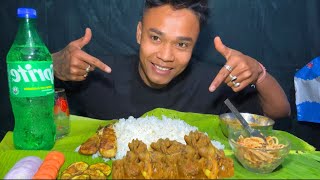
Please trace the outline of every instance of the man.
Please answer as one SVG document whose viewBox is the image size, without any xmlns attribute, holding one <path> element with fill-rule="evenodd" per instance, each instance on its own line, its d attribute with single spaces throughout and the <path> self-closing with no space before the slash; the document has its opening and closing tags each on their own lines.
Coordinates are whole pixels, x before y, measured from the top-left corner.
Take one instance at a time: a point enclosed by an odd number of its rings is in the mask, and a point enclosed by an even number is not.
<svg viewBox="0 0 320 180">
<path fill-rule="evenodd" d="M 54 62 L 54 70 L 57 81 L 57 86 L 63 86 L 73 93 L 68 98 L 78 104 L 77 113 L 94 118 L 105 119 L 121 118 L 131 116 L 137 117 L 148 111 L 158 107 L 173 109 L 181 111 L 217 114 L 228 112 L 223 102 L 226 98 L 230 98 L 241 111 L 267 115 L 274 119 L 290 115 L 290 105 L 284 92 L 277 82 L 264 68 L 258 61 L 224 45 L 219 37 L 214 38 L 215 49 L 225 57 L 227 63 L 220 69 L 216 67 L 211 67 L 206 64 L 195 61 L 191 58 L 193 49 L 196 43 L 200 30 L 201 23 L 206 19 L 207 1 L 203 0 L 172 1 L 164 0 L 147 0 L 142 20 L 138 23 L 136 35 L 137 42 L 140 46 L 139 56 L 123 57 L 109 57 L 105 56 L 95 57 L 88 54 L 81 50 L 85 45 L 89 43 L 92 35 L 91 30 L 87 28 L 84 36 L 72 42 L 62 50 L 52 55 Z"/>
</svg>

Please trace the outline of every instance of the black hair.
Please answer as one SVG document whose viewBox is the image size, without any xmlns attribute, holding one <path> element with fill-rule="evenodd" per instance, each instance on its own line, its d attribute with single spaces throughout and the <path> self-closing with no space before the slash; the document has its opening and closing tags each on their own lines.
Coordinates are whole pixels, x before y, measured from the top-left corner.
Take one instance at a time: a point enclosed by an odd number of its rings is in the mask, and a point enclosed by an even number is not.
<svg viewBox="0 0 320 180">
<path fill-rule="evenodd" d="M 167 5 L 167 4 L 171 6 L 175 9 L 181 9 L 185 8 L 189 9 L 193 12 L 194 12 L 197 17 L 199 18 L 200 24 L 204 24 L 206 21 L 208 14 L 208 0 L 146 0 L 145 3 L 145 11 L 148 9 L 160 6 Z"/>
</svg>

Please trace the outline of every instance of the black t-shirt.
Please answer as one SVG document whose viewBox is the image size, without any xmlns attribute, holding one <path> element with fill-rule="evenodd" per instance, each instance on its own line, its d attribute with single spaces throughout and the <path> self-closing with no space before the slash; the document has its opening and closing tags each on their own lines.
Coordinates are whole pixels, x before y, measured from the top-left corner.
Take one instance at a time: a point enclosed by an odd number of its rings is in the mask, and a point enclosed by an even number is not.
<svg viewBox="0 0 320 180">
<path fill-rule="evenodd" d="M 141 78 L 138 71 L 138 66 L 139 60 L 138 56 L 121 56 L 111 57 L 98 57 L 112 68 L 112 73 L 109 74 L 97 69 L 89 74 L 86 80 L 81 82 L 65 82 L 59 81 L 56 77 L 56 86 L 61 86 L 67 89 L 68 100 L 70 105 L 71 113 L 99 119 L 110 119 L 127 118 L 130 116 L 139 117 L 146 112 L 156 108 L 164 108 L 187 112 L 192 112 L 210 114 L 219 114 L 229 112 L 224 103 L 225 98 L 229 98 L 238 107 L 241 112 L 249 112 L 257 114 L 262 113 L 257 94 L 256 89 L 250 86 L 238 93 L 234 93 L 231 88 L 224 83 L 212 93 L 208 90 L 209 86 L 216 75 L 219 71 L 220 67 L 197 61 L 193 58 L 186 69 L 177 77 L 172 80 L 166 87 L 159 89 L 153 89 L 146 85 Z"/>
</svg>

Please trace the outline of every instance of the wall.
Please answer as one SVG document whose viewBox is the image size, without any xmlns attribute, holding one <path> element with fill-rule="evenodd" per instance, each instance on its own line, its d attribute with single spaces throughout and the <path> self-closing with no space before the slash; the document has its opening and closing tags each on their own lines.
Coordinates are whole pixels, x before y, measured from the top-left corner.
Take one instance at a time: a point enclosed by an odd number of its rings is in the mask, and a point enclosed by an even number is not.
<svg viewBox="0 0 320 180">
<path fill-rule="evenodd" d="M 221 66 L 226 62 L 215 50 L 212 41 L 214 36 L 219 35 L 226 45 L 243 52 L 261 61 L 267 69 L 280 83 L 284 89 L 291 103 L 293 113 L 292 117 L 277 122 L 275 128 L 285 130 L 298 136 L 319 147 L 316 136 L 320 136 L 318 124 L 296 122 L 293 78 L 295 72 L 316 56 L 320 56 L 320 1 L 314 0 L 303 1 L 293 0 L 209 0 L 210 12 L 208 23 L 202 30 L 194 55 L 197 59 L 217 64 Z M 136 25 L 140 18 L 144 0 L 67 0 L 43 0 L 39 1 L 25 0 L 5 0 L 0 2 L 0 77 L 1 111 L 0 116 L 1 124 L 0 139 L 7 130 L 13 130 L 13 120 L 8 97 L 8 91 L 6 73 L 5 57 L 13 41 L 17 29 L 16 12 L 17 7 L 25 6 L 37 9 L 38 15 L 38 31 L 52 53 L 59 50 L 70 42 L 82 36 L 86 27 L 90 27 L 93 32 L 93 38 L 91 42 L 84 50 L 93 55 L 100 51 L 109 54 L 135 54 L 138 49 L 135 38 Z"/>
</svg>

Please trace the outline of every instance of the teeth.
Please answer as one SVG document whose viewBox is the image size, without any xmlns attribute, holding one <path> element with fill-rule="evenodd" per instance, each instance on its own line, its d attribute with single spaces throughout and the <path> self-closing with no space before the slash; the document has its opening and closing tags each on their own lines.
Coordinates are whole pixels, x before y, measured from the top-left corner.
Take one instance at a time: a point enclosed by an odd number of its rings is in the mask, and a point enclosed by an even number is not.
<svg viewBox="0 0 320 180">
<path fill-rule="evenodd" d="M 163 71 L 167 71 L 171 69 L 170 68 L 166 68 L 158 66 L 159 65 L 155 65 L 156 68 Z"/>
</svg>

